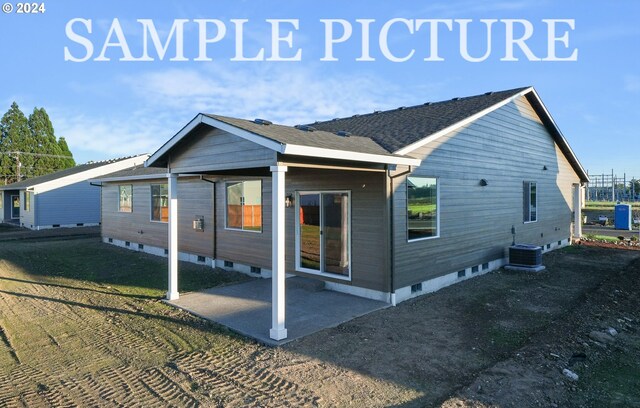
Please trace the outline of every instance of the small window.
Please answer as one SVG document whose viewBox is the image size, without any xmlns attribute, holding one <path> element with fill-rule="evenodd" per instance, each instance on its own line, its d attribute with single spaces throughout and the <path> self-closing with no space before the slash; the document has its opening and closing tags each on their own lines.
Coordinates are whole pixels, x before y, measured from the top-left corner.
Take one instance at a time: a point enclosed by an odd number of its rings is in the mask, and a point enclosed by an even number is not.
<svg viewBox="0 0 640 408">
<path fill-rule="evenodd" d="M 143 250 L 144 249 L 144 245 L 142 244 L 138 244 L 138 248 L 139 250 Z"/>
<path fill-rule="evenodd" d="M 132 191 L 133 193 L 132 185 L 119 185 L 119 201 L 118 212 L 125 212 L 132 213 Z"/>
<path fill-rule="evenodd" d="M 439 236 L 438 203 L 438 186 L 436 178 L 422 177 L 407 177 L 407 218 L 408 240 L 415 240 Z"/>
<path fill-rule="evenodd" d="M 483 263 L 482 266 L 482 270 L 486 270 L 489 269 L 489 263 Z"/>
<path fill-rule="evenodd" d="M 199 262 L 204 263 L 206 259 L 204 258 L 206 257 L 202 256 L 198 255 L 197 258 L 197 262 Z"/>
<path fill-rule="evenodd" d="M 422 283 L 416 283 L 418 284 L 411 285 L 411 293 L 415 293 L 423 291 L 422 290 Z"/>
<path fill-rule="evenodd" d="M 251 266 L 250 268 L 250 272 L 253 273 L 257 274 L 261 274 L 261 268 L 259 267 Z"/>
<path fill-rule="evenodd" d="M 30 211 L 31 195 L 32 195 L 31 192 L 27 191 L 25 191 L 24 196 L 24 202 L 23 209 L 26 211 Z"/>
<path fill-rule="evenodd" d="M 533 222 L 537 221 L 537 187 L 536 182 L 526 181 L 523 184 L 523 220 L 525 223 L 529 222 Z"/>
<path fill-rule="evenodd" d="M 3 191 L 0 191 L 0 210 L 3 209 L 4 193 Z"/>
<path fill-rule="evenodd" d="M 457 276 L 458 274 L 458 278 L 462 278 L 466 276 L 466 270 L 462 270 L 458 271 Z"/>
<path fill-rule="evenodd" d="M 234 263 L 230 261 L 226 261 L 225 259 L 224 263 L 224 267 L 227 267 L 232 268 L 234 265 Z"/>
<path fill-rule="evenodd" d="M 152 209 L 151 214 L 151 220 L 154 221 L 164 222 L 168 222 L 168 184 L 151 184 L 151 205 Z"/>
<path fill-rule="evenodd" d="M 479 266 L 473 266 L 471 271 L 472 273 L 476 273 L 479 272 Z"/>
<path fill-rule="evenodd" d="M 261 202 L 262 194 L 261 187 L 262 183 L 261 180 L 250 180 L 252 181 L 235 182 L 226 184 L 226 227 L 230 229 L 235 229 L 247 231 L 262 232 L 262 209 Z"/>
</svg>

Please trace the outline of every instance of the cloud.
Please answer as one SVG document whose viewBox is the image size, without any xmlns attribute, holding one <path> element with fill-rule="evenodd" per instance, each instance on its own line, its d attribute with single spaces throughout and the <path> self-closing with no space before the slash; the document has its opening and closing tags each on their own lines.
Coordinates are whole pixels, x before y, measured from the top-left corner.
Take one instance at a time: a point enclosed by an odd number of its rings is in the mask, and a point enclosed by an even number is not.
<svg viewBox="0 0 640 408">
<path fill-rule="evenodd" d="M 110 105 L 107 111 L 79 114 L 69 108 L 58 108 L 50 112 L 58 135 L 66 138 L 72 151 L 81 150 L 85 156 L 80 161 L 93 160 L 155 151 L 199 112 L 204 112 L 249 119 L 260 117 L 278 123 L 292 125 L 392 108 L 433 99 L 435 93 L 445 88 L 443 83 L 430 83 L 402 89 L 377 76 L 365 72 L 333 74 L 326 72 L 327 68 L 300 68 L 289 65 L 268 66 L 235 65 L 221 66 L 210 64 L 201 68 L 176 68 L 138 73 L 120 77 L 111 86 L 118 89 L 121 105 Z M 104 89 L 82 89 L 101 99 Z"/>
<path fill-rule="evenodd" d="M 380 78 L 365 73 L 326 75 L 307 68 L 263 68 L 248 68 L 231 66 L 226 68 L 204 69 L 171 69 L 126 77 L 122 80 L 138 98 L 144 99 L 147 106 L 190 113 L 207 112 L 244 118 L 262 117 L 279 123 L 294 124 L 394 107 L 400 105 L 401 90 Z"/>
<path fill-rule="evenodd" d="M 640 92 L 640 76 L 634 75 L 627 75 L 624 79 L 624 89 L 629 92 Z"/>
</svg>

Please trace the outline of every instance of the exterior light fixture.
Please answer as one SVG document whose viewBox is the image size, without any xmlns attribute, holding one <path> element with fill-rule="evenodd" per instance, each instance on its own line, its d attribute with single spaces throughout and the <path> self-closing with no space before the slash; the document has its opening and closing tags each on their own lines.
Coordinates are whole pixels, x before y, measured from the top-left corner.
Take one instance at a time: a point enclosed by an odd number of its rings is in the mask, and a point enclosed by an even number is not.
<svg viewBox="0 0 640 408">
<path fill-rule="evenodd" d="M 480 180 L 479 185 L 482 186 L 487 186 L 488 184 L 487 180 L 483 178 L 483 179 Z"/>
<path fill-rule="evenodd" d="M 285 197 L 285 207 L 287 207 L 288 208 L 293 206 L 295 202 L 294 198 L 292 194 L 290 194 Z"/>
</svg>

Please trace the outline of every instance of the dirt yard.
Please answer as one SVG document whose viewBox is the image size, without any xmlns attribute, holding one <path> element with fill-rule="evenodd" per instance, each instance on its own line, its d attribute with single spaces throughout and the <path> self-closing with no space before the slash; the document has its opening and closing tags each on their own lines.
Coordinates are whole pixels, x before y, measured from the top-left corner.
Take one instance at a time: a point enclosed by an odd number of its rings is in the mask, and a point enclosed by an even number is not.
<svg viewBox="0 0 640 408">
<path fill-rule="evenodd" d="M 498 271 L 369 315 L 276 349 L 264 347 L 160 302 L 166 282 L 165 260 L 104 245 L 96 237 L 60 240 L 0 242 L 0 406 L 250 406 L 460 407 L 473 406 L 527 407 L 640 406 L 640 252 L 577 246 L 544 255 L 547 271 L 535 275 Z M 186 264 L 181 268 L 183 290 L 233 282 L 244 277 Z M 580 377 L 576 382 L 561 374 L 566 367 Z M 617 330 L 615 337 L 605 332 L 610 328 Z"/>
</svg>

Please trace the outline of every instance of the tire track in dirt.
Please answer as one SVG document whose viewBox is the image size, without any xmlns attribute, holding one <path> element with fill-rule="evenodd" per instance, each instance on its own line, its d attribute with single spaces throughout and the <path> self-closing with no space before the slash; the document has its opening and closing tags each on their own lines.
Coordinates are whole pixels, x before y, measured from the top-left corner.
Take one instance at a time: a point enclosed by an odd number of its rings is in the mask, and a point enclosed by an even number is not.
<svg viewBox="0 0 640 408">
<path fill-rule="evenodd" d="M 229 348 L 218 354 L 201 351 L 178 356 L 174 361 L 176 369 L 201 386 L 224 398 L 224 402 L 233 405 L 265 404 L 270 405 L 276 402 L 281 405 L 300 406 L 317 406 L 319 399 L 293 382 L 288 381 L 267 369 L 257 367 Z"/>
<path fill-rule="evenodd" d="M 0 324 L 0 338 L 5 346 L 10 356 L 15 360 L 16 364 L 21 364 L 21 361 L 12 343 L 8 334 L 2 324 Z"/>
</svg>

